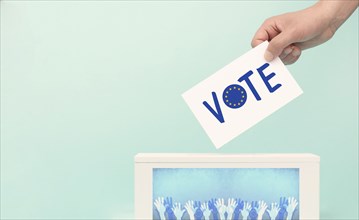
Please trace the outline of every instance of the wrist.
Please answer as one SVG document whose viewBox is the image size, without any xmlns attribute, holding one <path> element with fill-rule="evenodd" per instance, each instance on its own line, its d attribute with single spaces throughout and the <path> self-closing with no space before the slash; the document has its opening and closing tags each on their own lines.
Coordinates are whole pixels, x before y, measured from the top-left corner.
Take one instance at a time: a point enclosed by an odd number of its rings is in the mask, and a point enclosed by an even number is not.
<svg viewBox="0 0 359 220">
<path fill-rule="evenodd" d="M 229 213 L 227 211 L 228 216 L 227 214 L 227 219 L 231 220 L 233 216 L 233 212 Z"/>
<path fill-rule="evenodd" d="M 249 214 L 245 214 L 247 215 L 242 215 L 243 219 L 244 220 L 244 219 L 248 219 Z"/>
<path fill-rule="evenodd" d="M 160 213 L 160 218 L 161 220 L 165 220 L 165 214 L 164 213 Z"/>
<path fill-rule="evenodd" d="M 222 220 L 226 220 L 225 219 L 224 213 L 221 213 L 220 215 L 220 219 Z"/>
<path fill-rule="evenodd" d="M 293 212 L 287 212 L 287 218 L 285 219 L 290 220 L 292 218 Z"/>
</svg>

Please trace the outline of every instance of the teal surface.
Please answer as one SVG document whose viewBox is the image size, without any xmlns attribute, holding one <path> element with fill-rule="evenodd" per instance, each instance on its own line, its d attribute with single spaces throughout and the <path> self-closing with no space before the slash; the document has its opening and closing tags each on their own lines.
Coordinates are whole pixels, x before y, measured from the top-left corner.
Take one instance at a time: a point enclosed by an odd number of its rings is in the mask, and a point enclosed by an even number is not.
<svg viewBox="0 0 359 220">
<path fill-rule="evenodd" d="M 358 13 L 358 9 L 329 42 L 316 48 L 305 51 L 297 63 L 288 67 L 305 93 L 219 150 L 215 148 L 181 97 L 182 93 L 250 49 L 250 42 L 255 31 L 267 17 L 304 8 L 315 2 L 311 1 L 131 1 L 1 1 L 1 219 L 126 219 L 134 217 L 134 191 L 133 158 L 136 153 L 143 152 L 236 153 L 298 153 L 307 152 L 321 155 L 321 219 L 358 219 Z"/>
</svg>

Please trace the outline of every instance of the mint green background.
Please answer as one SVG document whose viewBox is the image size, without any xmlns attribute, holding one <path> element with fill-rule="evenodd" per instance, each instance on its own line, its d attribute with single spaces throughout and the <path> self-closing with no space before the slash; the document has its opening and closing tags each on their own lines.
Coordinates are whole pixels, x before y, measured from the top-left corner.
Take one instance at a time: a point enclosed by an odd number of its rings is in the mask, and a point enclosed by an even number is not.
<svg viewBox="0 0 359 220">
<path fill-rule="evenodd" d="M 250 42 L 255 31 L 267 17 L 304 8 L 314 3 L 313 1 L 197 1 L 193 2 L 165 1 L 108 2 L 92 1 L 1 1 L 1 219 L 98 219 L 133 218 L 133 157 L 138 152 L 275 153 L 309 152 L 321 155 L 321 219 L 358 219 L 358 11 L 343 25 L 332 40 L 319 47 L 305 51 L 297 63 L 288 67 L 304 91 L 304 94 L 217 151 L 181 97 L 182 93 L 250 49 Z"/>
</svg>

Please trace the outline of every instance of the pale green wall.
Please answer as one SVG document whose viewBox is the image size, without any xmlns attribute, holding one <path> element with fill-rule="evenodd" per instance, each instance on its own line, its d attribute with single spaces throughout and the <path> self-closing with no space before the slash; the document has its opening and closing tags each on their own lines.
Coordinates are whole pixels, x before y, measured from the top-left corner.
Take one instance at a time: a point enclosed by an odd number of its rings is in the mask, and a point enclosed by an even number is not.
<svg viewBox="0 0 359 220">
<path fill-rule="evenodd" d="M 180 95 L 194 85 L 250 49 L 251 38 L 264 19 L 273 15 L 304 8 L 315 2 L 309 1 L 184 1 L 124 1 L 120 2 L 80 1 L 1 1 L 1 215 L 3 219 L 21 218 L 72 219 L 133 218 L 133 156 L 139 152 L 273 153 L 308 152 L 321 155 L 321 218 L 326 219 L 358 219 L 358 11 L 345 23 L 332 40 L 324 45 L 304 52 L 299 62 L 288 67 L 304 91 L 304 94 L 219 150 L 216 150 Z"/>
</svg>

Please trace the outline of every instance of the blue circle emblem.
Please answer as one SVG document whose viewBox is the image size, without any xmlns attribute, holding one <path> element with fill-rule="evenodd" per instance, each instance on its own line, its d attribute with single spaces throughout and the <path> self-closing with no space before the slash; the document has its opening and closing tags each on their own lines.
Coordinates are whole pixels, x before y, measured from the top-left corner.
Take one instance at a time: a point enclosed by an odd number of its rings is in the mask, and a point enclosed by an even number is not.
<svg viewBox="0 0 359 220">
<path fill-rule="evenodd" d="M 247 94 L 245 90 L 242 86 L 234 84 L 233 84 L 231 85 L 230 85 L 224 90 L 223 95 L 223 100 L 226 105 L 230 108 L 236 109 L 242 107 L 245 103 L 247 99 Z"/>
</svg>

